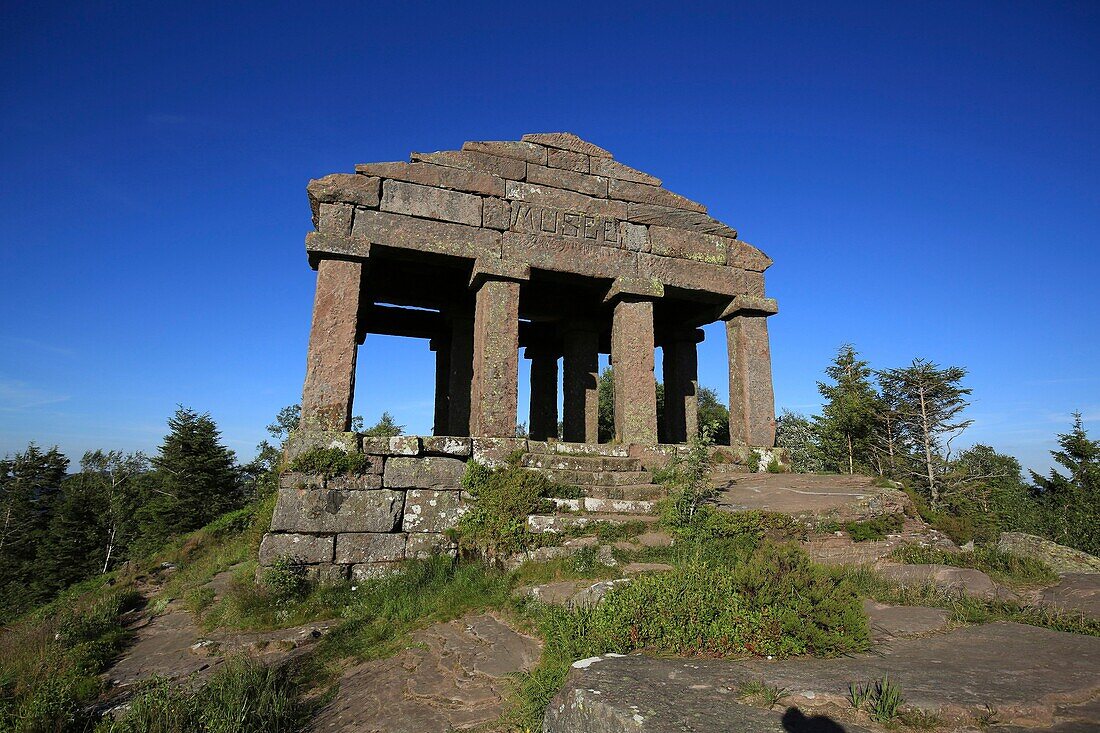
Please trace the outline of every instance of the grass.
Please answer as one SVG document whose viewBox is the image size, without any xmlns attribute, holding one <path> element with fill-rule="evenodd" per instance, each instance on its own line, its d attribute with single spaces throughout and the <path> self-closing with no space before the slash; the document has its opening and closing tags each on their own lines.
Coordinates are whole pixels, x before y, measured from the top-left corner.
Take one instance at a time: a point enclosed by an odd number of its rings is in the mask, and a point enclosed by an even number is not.
<svg viewBox="0 0 1100 733">
<path fill-rule="evenodd" d="M 899 513 L 881 515 L 867 520 L 847 522 L 843 527 L 849 535 L 853 542 L 878 541 L 886 539 L 887 535 L 899 532 L 904 524 L 904 515 Z"/>
<path fill-rule="evenodd" d="M 773 709 L 785 697 L 790 693 L 787 689 L 767 684 L 760 680 L 752 680 L 740 685 L 738 692 L 739 697 L 750 703 Z"/>
<path fill-rule="evenodd" d="M 936 548 L 905 545 L 892 550 L 890 557 L 899 562 L 910 564 L 937 564 L 981 570 L 997 581 L 1020 588 L 1047 586 L 1057 582 L 1058 576 L 1049 566 L 1038 560 L 1002 551 L 994 547 L 979 547 L 972 551 L 962 552 L 951 552 Z"/>
</svg>

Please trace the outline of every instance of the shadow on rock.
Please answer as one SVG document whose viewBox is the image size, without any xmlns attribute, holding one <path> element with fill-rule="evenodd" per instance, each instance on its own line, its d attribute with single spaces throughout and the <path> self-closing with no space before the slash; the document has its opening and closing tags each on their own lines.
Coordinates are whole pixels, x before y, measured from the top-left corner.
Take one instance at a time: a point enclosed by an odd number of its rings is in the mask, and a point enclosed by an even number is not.
<svg viewBox="0 0 1100 733">
<path fill-rule="evenodd" d="M 785 712 L 782 718 L 783 729 L 789 733 L 846 733 L 846 729 L 841 725 L 827 716 L 817 715 L 808 717 L 796 707 L 790 707 Z"/>
</svg>

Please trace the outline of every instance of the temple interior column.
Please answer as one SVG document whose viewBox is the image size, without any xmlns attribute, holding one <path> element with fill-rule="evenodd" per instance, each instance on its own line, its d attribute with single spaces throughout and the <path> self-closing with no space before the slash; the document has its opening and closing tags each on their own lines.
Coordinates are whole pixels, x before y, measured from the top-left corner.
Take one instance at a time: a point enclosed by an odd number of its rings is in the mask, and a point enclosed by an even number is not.
<svg viewBox="0 0 1100 733">
<path fill-rule="evenodd" d="M 563 338 L 563 441 L 598 443 L 598 398 L 599 335 L 595 328 L 577 327 L 564 331 Z"/>
<path fill-rule="evenodd" d="M 615 393 L 614 405 L 616 442 L 650 445 L 657 443 L 656 398 L 656 382 L 654 372 L 653 300 L 622 296 L 615 301 L 613 314 L 611 354 Z"/>
<path fill-rule="evenodd" d="M 738 297 L 722 317 L 726 323 L 730 392 L 730 429 L 731 443 L 760 447 L 774 446 L 776 428 L 768 330 L 766 318 L 778 311 L 774 299 Z"/>
<path fill-rule="evenodd" d="M 526 355 L 530 362 L 530 394 L 529 437 L 534 440 L 545 440 L 558 437 L 558 415 L 557 398 L 558 376 L 558 354 L 546 346 L 527 348 Z"/>
<path fill-rule="evenodd" d="M 474 317 L 467 315 L 454 315 L 451 319 L 451 329 L 448 389 L 448 435 L 457 436 L 470 436 L 470 389 L 473 371 L 473 341 Z"/>
<path fill-rule="evenodd" d="M 305 430 L 350 431 L 357 351 L 357 327 L 364 262 L 322 258 L 318 263 L 316 289 L 307 357 L 306 375 L 302 397 L 300 427 Z"/>
<path fill-rule="evenodd" d="M 449 334 L 433 337 L 430 341 L 430 350 L 434 352 L 436 361 L 433 435 L 448 435 L 450 430 L 449 417 L 449 402 L 450 398 L 449 387 L 451 372 L 451 349 L 450 338 Z"/>
<path fill-rule="evenodd" d="M 673 333 L 663 346 L 664 414 L 665 440 L 670 443 L 685 443 L 698 433 L 698 423 L 697 395 L 698 389 L 697 364 L 697 347 L 699 330 L 691 329 Z"/>
<path fill-rule="evenodd" d="M 483 278 L 476 287 L 473 339 L 473 368 L 470 401 L 470 434 L 479 437 L 514 437 L 517 425 L 518 375 L 518 340 L 520 283 L 514 280 L 497 279 Z"/>
</svg>

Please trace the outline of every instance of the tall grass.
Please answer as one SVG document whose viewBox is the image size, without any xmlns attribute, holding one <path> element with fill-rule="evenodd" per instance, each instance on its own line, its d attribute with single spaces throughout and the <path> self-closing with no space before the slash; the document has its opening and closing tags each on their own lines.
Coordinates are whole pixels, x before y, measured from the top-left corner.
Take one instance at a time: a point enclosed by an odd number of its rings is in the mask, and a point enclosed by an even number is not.
<svg viewBox="0 0 1100 733">
<path fill-rule="evenodd" d="M 904 545 L 894 549 L 891 553 L 891 558 L 899 562 L 913 564 L 939 564 L 957 567 L 977 569 L 986 573 L 996 580 L 1019 587 L 1030 587 L 1048 585 L 1058 582 L 1058 576 L 1050 567 L 1041 561 L 1002 551 L 994 547 L 979 547 L 967 552 L 949 552 L 941 549 L 914 545 Z"/>
</svg>

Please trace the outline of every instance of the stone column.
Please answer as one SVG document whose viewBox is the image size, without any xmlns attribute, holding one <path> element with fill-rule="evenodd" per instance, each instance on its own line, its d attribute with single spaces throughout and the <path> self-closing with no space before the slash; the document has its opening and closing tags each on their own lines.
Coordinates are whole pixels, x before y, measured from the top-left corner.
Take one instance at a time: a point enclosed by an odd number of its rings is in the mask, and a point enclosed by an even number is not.
<svg viewBox="0 0 1100 733">
<path fill-rule="evenodd" d="M 517 424 L 518 376 L 518 349 L 520 280 L 529 277 L 529 268 L 504 261 L 484 262 L 477 260 L 470 285 L 475 291 L 473 362 L 470 411 L 470 435 L 477 437 L 514 437 Z"/>
<path fill-rule="evenodd" d="M 685 443 L 698 433 L 698 409 L 697 344 L 701 339 L 702 332 L 695 329 L 675 331 L 663 346 L 664 412 L 665 439 L 671 443 Z"/>
<path fill-rule="evenodd" d="M 306 376 L 303 389 L 300 429 L 346 432 L 350 430 L 357 350 L 357 322 L 360 303 L 360 294 L 365 262 L 322 258 L 318 263 L 315 297 L 307 356 Z"/>
<path fill-rule="evenodd" d="M 436 336 L 430 340 L 430 350 L 435 352 L 436 360 L 435 387 L 435 403 L 433 429 L 433 435 L 448 435 L 450 430 L 449 419 L 449 386 L 451 371 L 451 351 L 450 336 Z"/>
<path fill-rule="evenodd" d="M 529 437 L 534 440 L 556 439 L 558 435 L 557 428 L 558 417 L 557 400 L 558 374 L 558 354 L 552 349 L 545 347 L 527 347 L 526 356 L 531 362 L 530 379 Z"/>
<path fill-rule="evenodd" d="M 775 299 L 738 296 L 721 316 L 726 323 L 727 343 L 729 359 L 730 423 L 731 443 L 760 447 L 774 447 L 776 428 L 768 330 L 766 318 L 778 312 Z"/>
<path fill-rule="evenodd" d="M 563 332 L 563 440 L 569 442 L 598 443 L 598 396 L 599 334 L 594 326 L 579 325 Z"/>
<path fill-rule="evenodd" d="M 656 400 L 656 384 L 654 369 L 653 300 L 627 296 L 616 298 L 613 315 L 611 354 L 615 393 L 614 406 L 616 443 L 652 445 L 657 443 Z"/>
<path fill-rule="evenodd" d="M 453 436 L 470 436 L 470 394 L 473 370 L 473 340 L 474 318 L 469 315 L 456 315 L 451 318 L 452 329 L 450 343 L 448 391 L 448 427 L 447 434 Z"/>
</svg>

